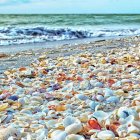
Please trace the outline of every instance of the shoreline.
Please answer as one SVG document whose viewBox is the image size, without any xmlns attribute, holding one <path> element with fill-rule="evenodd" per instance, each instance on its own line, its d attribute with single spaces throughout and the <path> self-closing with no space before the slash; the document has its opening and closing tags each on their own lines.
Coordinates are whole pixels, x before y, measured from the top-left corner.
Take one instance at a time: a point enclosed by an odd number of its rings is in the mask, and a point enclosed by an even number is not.
<svg viewBox="0 0 140 140">
<path fill-rule="evenodd" d="M 15 68 L 22 67 L 30 65 L 31 62 L 36 59 L 45 52 L 47 52 L 47 56 L 53 58 L 57 57 L 58 56 L 68 56 L 72 54 L 78 54 L 85 51 L 89 51 L 94 53 L 97 52 L 103 52 L 109 49 L 117 48 L 132 47 L 137 45 L 138 43 L 139 45 L 140 37 L 138 36 L 131 36 L 127 37 L 109 38 L 106 39 L 104 38 L 97 39 L 93 39 L 73 40 L 68 41 L 50 42 L 48 44 L 46 43 L 42 45 L 41 43 L 37 44 L 23 44 L 20 46 L 9 46 L 11 47 L 5 48 L 9 51 L 7 54 L 7 51 L 4 52 L 0 51 L 0 54 L 4 54 L 7 56 L 5 57 L 0 58 L 0 71 L 1 75 L 5 70 L 12 68 Z M 10 51 L 8 50 L 12 48 L 12 47 L 14 47 L 12 51 Z M 36 48 L 32 49 L 29 48 L 33 48 L 34 45 L 35 47 Z M 25 50 L 21 49 L 25 47 L 26 47 Z M 16 49 L 15 52 L 13 52 L 15 48 L 16 47 Z M 20 48 L 17 49 L 17 47 L 18 47 Z"/>
<path fill-rule="evenodd" d="M 0 92 L 0 98 L 1 102 L 0 107 L 0 116 L 1 120 L 0 135 L 0 139 L 6 139 L 10 137 L 21 139 L 27 139 L 29 138 L 34 140 L 38 139 L 41 140 L 45 139 L 52 140 L 73 139 L 78 138 L 82 140 L 101 139 L 104 137 L 105 140 L 110 139 L 119 140 L 140 138 L 139 132 L 140 128 L 139 124 L 140 118 L 140 107 L 139 109 L 140 100 L 139 96 L 140 90 L 140 37 L 125 38 L 92 42 L 88 44 L 66 45 L 56 48 L 41 49 L 35 52 L 27 51 L 11 54 L 8 61 L 3 61 L 6 70 L 0 78 L 0 83 L 1 87 Z M 9 61 L 11 63 L 5 63 Z"/>
</svg>

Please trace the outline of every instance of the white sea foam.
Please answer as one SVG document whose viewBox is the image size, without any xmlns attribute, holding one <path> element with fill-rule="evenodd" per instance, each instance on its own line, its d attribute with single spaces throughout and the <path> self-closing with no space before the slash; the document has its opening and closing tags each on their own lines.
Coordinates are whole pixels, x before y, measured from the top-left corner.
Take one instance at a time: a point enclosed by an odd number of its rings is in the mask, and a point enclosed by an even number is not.
<svg viewBox="0 0 140 140">
<path fill-rule="evenodd" d="M 48 28 L 43 26 L 37 27 L 6 27 L 0 28 L 0 45 L 7 45 L 20 44 L 42 42 L 52 41 L 61 40 L 79 39 L 86 38 L 91 38 L 110 37 L 125 36 L 136 35 L 140 35 L 140 29 L 134 29 L 130 28 L 126 29 L 91 29 L 93 28 L 87 29 L 83 28 L 85 29 L 79 28 L 81 29 L 75 28 Z"/>
</svg>

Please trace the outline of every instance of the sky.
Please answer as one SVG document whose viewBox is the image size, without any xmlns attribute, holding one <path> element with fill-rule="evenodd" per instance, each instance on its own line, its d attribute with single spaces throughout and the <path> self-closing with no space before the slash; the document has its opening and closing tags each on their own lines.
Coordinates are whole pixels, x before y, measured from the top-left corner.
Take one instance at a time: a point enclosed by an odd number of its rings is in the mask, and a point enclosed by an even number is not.
<svg viewBox="0 0 140 140">
<path fill-rule="evenodd" d="M 59 14 L 66 13 L 140 13 L 140 0 L 0 0 L 0 13 L 3 14 L 13 14 L 11 13 L 18 14 L 34 14 L 32 13 L 38 14 L 45 13 L 43 14 L 57 13 L 61 13 Z"/>
</svg>

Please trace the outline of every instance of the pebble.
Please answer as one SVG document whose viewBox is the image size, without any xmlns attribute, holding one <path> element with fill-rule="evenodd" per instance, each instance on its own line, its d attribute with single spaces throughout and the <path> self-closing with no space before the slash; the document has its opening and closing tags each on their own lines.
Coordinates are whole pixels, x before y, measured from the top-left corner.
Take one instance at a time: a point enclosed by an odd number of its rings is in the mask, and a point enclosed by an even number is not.
<svg viewBox="0 0 140 140">
<path fill-rule="evenodd" d="M 93 140 L 100 139 L 106 140 L 123 138 L 130 139 L 140 139 L 140 95 L 140 75 L 140 53 L 139 55 L 140 46 L 125 49 L 121 48 L 113 49 L 103 53 L 92 54 L 89 52 L 85 52 L 80 54 L 61 57 L 54 59 L 49 58 L 44 54 L 43 54 L 29 66 L 23 67 L 16 69 L 10 69 L 5 71 L 4 74 L 0 80 L 0 124 L 1 122 L 0 131 L 0 140 L 16 139 L 16 134 L 19 139 L 45 140 L 43 139 L 54 140 L 84 140 L 89 139 Z"/>
</svg>

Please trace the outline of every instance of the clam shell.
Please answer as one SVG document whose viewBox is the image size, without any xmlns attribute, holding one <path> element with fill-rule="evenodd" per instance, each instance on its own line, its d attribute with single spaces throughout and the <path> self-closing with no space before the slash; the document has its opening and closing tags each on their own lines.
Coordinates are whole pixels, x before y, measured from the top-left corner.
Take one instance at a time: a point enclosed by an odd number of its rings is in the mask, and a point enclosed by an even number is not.
<svg viewBox="0 0 140 140">
<path fill-rule="evenodd" d="M 112 96 L 106 99 L 106 101 L 110 103 L 118 103 L 119 102 L 119 98 L 115 96 Z"/>
<path fill-rule="evenodd" d="M 71 134 L 72 135 L 68 135 L 65 140 L 85 140 L 85 138 L 84 137 L 79 135 Z"/>
<path fill-rule="evenodd" d="M 73 117 L 69 116 L 67 117 L 63 120 L 63 126 L 66 127 L 74 123 L 79 123 L 81 122 L 77 119 Z"/>
<path fill-rule="evenodd" d="M 73 124 L 72 124 L 66 127 L 65 130 L 68 134 L 76 134 L 82 130 L 82 124 L 80 123 L 75 123 Z"/>
<path fill-rule="evenodd" d="M 128 128 L 128 133 L 127 131 L 128 134 L 132 133 L 136 133 L 139 134 L 140 133 L 140 129 L 137 127 L 133 125 L 129 127 Z"/>
<path fill-rule="evenodd" d="M 100 105 L 99 104 L 98 102 L 94 101 L 90 101 L 89 106 L 91 109 L 95 110 L 96 106 Z"/>
<path fill-rule="evenodd" d="M 106 131 L 102 131 L 98 133 L 97 137 L 102 140 L 111 140 L 115 139 L 115 136 L 113 132 L 108 130 L 104 130 Z"/>
<path fill-rule="evenodd" d="M 67 135 L 68 134 L 64 131 L 57 130 L 55 131 L 51 134 L 52 140 L 57 140 L 55 139 L 60 140 L 65 140 Z"/>
</svg>

